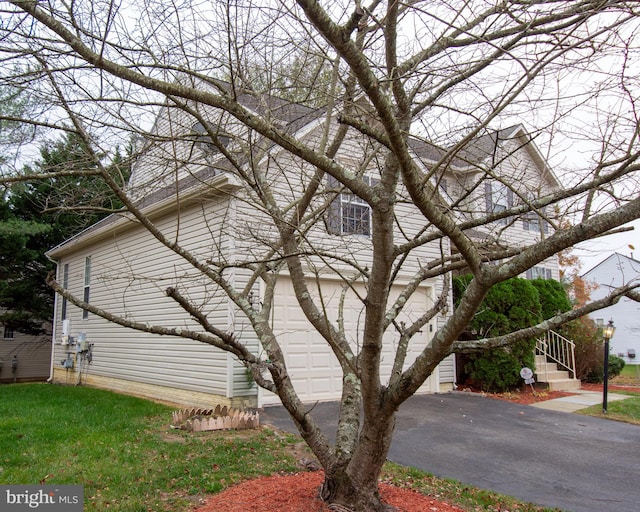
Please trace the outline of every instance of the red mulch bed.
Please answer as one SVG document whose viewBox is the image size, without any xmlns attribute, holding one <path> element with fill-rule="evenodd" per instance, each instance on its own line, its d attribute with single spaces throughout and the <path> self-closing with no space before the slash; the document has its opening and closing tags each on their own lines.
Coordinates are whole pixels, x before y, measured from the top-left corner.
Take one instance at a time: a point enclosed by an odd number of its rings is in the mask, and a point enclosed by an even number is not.
<svg viewBox="0 0 640 512">
<path fill-rule="evenodd" d="M 609 381 L 608 387 L 608 391 L 633 391 L 638 392 L 640 389 L 638 386 L 622 385 L 613 384 Z M 602 392 L 603 390 L 603 384 L 585 383 L 584 382 L 580 385 L 582 390 Z"/>
<path fill-rule="evenodd" d="M 530 386 L 525 386 L 517 390 L 503 393 L 486 393 L 470 387 L 460 388 L 459 390 L 465 392 L 469 392 L 481 394 L 486 397 L 527 405 L 542 401 L 550 400 L 572 395 L 576 393 L 565 391 L 532 390 Z M 639 391 L 639 387 L 614 385 L 609 382 L 608 391 Z M 581 383 L 581 390 L 602 392 L 603 388 L 602 384 Z"/>
<path fill-rule="evenodd" d="M 487 393 L 471 388 L 461 388 L 460 391 L 480 394 L 487 397 L 510 402 L 526 405 L 532 404 L 537 402 L 544 401 L 571 395 L 573 393 L 560 391 L 534 390 L 527 386 L 517 390 L 503 393 Z"/>
<path fill-rule="evenodd" d="M 248 481 L 230 488 L 209 498 L 204 506 L 199 507 L 196 512 L 330 512 L 329 507 L 319 499 L 319 489 L 323 479 L 323 471 L 298 473 L 294 475 L 265 477 Z M 383 499 L 388 503 L 396 507 L 399 512 L 463 512 L 463 509 L 429 497 L 408 489 L 404 489 L 381 483 L 380 492 Z"/>
</svg>

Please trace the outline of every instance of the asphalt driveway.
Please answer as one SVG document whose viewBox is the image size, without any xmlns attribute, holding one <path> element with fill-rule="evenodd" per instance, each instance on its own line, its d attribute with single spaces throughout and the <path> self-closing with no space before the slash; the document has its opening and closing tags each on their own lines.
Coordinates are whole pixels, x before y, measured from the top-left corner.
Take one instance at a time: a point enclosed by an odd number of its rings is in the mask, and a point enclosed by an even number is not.
<svg viewBox="0 0 640 512">
<path fill-rule="evenodd" d="M 482 488 L 492 490 L 527 501 L 572 512 L 637 512 L 640 508 L 640 427 L 622 423 L 568 413 L 545 410 L 462 393 L 414 396 L 399 410 L 394 438 L 388 458 L 400 464 L 415 467 L 441 477 L 447 477 Z M 319 403 L 313 407 L 313 413 L 319 420 L 326 434 L 334 439 L 338 407 L 336 403 Z M 282 407 L 270 407 L 263 410 L 261 421 L 295 433 L 295 428 Z"/>
</svg>

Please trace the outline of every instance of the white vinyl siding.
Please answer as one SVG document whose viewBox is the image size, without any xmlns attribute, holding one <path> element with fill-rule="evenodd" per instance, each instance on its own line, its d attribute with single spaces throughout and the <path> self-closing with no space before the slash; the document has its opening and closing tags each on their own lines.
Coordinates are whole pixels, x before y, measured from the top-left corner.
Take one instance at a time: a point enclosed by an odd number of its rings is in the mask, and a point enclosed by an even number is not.
<svg viewBox="0 0 640 512">
<path fill-rule="evenodd" d="M 206 312 L 209 320 L 214 325 L 229 329 L 228 301 L 211 283 L 140 227 L 118 232 L 91 247 L 91 304 L 132 321 L 185 329 L 198 327 L 178 304 L 166 296 L 168 286 L 175 286 Z M 89 342 L 93 343 L 93 362 L 85 371 L 96 375 L 203 392 L 225 396 L 229 393 L 227 377 L 229 364 L 225 353 L 207 344 L 177 337 L 155 335 L 126 328 L 93 315 L 86 324 L 81 322 L 82 310 L 71 306 L 68 312 L 70 323 L 70 334 L 76 338 L 80 332 L 85 332 Z M 180 213 L 179 229 L 175 214 L 156 220 L 157 226 L 166 233 L 176 233 L 181 243 L 203 259 L 209 258 L 218 250 L 226 251 L 226 238 L 216 225 L 226 214 L 226 201 L 211 201 L 206 207 L 195 205 Z M 83 294 L 84 280 L 83 274 L 71 272 L 69 290 L 77 295 Z M 61 263 L 72 268 L 82 268 L 83 256 L 70 254 Z M 55 361 L 65 357 L 66 346 L 56 345 Z M 56 340 L 62 339 L 59 325 Z"/>
<path fill-rule="evenodd" d="M 84 247 L 82 236 L 56 252 L 60 265 L 70 265 L 69 290 L 77 296 L 83 294 L 83 256 L 91 252 L 91 304 L 131 321 L 183 329 L 201 329 L 185 311 L 165 293 L 168 287 L 175 287 L 205 315 L 210 323 L 238 335 L 253 353 L 259 353 L 258 340 L 244 317 L 213 282 L 161 244 L 140 226 L 132 222 L 114 232 L 107 229 L 103 236 Z M 223 351 L 197 341 L 169 336 L 159 336 L 126 328 L 93 315 L 84 323 L 79 322 L 83 311 L 71 306 L 68 312 L 72 337 L 84 332 L 93 347 L 93 362 L 85 371 L 95 375 L 232 397 L 256 395 L 256 389 L 247 378 L 244 367 Z M 225 277 L 240 290 L 247 282 L 248 276 L 242 264 L 245 260 L 254 261 L 264 258 L 264 241 L 279 239 L 271 218 L 256 207 L 250 194 L 236 189 L 231 197 L 223 194 L 192 201 L 174 200 L 165 215 L 152 217 L 155 226 L 171 241 L 177 241 L 201 261 L 221 261 L 230 263 Z M 290 154 L 271 154 L 261 163 L 268 167 L 267 177 L 280 204 L 291 204 L 308 185 L 315 171 Z M 306 232 L 302 243 L 308 240 L 327 254 L 345 255 L 363 267 L 372 265 L 371 240 L 366 236 L 328 236 L 323 223 L 317 223 Z M 406 262 L 394 285 L 394 295 L 425 261 L 441 257 L 441 248 L 437 243 L 420 246 Z M 423 232 L 424 220 L 408 201 L 399 201 L 396 211 L 398 240 Z M 323 283 L 330 282 L 336 271 L 352 271 L 351 267 L 337 259 L 328 263 L 324 258 L 309 256 L 307 262 Z M 442 279 L 426 283 L 409 301 L 432 300 L 442 292 Z M 132 186 L 145 186 L 160 169 L 148 163 L 139 164 L 138 172 L 147 164 L 149 173 L 140 172 L 132 181 Z M 385 336 L 385 356 L 383 366 L 388 373 L 397 336 L 392 329 Z M 356 159 L 364 151 L 352 135 L 345 143 L 344 153 Z M 351 317 L 347 329 L 353 340 L 357 343 L 361 317 Z M 309 350 L 326 356 L 327 344 L 314 338 Z M 428 325 L 414 347 L 417 351 L 433 331 Z M 67 347 L 56 345 L 55 361 L 63 358 Z M 437 390 L 437 372 L 428 382 L 429 390 Z M 284 332 L 295 332 L 295 321 L 289 325 L 278 324 Z M 333 368 L 329 379 L 341 379 L 341 372 Z M 335 387 L 326 397 L 339 398 L 339 390 Z M 295 303 L 287 302 L 291 311 L 296 309 Z M 169 179 L 170 169 L 161 177 Z M 61 339 L 59 326 L 55 339 Z M 367 171 L 373 173 L 375 161 Z M 324 196 L 317 201 L 325 202 Z"/>
</svg>

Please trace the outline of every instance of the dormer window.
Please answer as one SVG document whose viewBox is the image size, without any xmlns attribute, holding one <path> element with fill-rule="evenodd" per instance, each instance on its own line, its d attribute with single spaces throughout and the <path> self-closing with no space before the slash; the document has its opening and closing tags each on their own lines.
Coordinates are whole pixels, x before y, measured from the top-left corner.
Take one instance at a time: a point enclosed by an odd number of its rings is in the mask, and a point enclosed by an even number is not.
<svg viewBox="0 0 640 512">
<path fill-rule="evenodd" d="M 195 137 L 195 143 L 200 148 L 208 155 L 215 154 L 220 152 L 219 147 L 213 142 L 211 137 L 205 126 L 201 122 L 197 122 L 192 127 L 192 133 Z M 227 134 L 219 132 L 213 132 L 220 146 L 227 147 L 231 140 L 231 137 Z"/>
</svg>

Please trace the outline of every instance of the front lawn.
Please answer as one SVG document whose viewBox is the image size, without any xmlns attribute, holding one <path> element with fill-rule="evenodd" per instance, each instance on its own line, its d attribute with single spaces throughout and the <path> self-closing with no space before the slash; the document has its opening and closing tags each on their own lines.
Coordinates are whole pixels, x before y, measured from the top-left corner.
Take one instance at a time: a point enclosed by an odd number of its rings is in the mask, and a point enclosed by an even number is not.
<svg viewBox="0 0 640 512">
<path fill-rule="evenodd" d="M 187 511 L 207 493 L 214 493 L 237 482 L 261 475 L 296 470 L 295 460 L 285 448 L 299 440 L 293 436 L 281 435 L 266 429 L 254 431 L 221 431 L 214 433 L 192 434 L 169 428 L 172 409 L 149 401 L 85 387 L 66 387 L 44 384 L 0 385 L 0 484 L 78 484 L 84 486 L 85 510 L 124 512 L 146 511 Z"/>
<path fill-rule="evenodd" d="M 623 368 L 620 374 L 610 381 L 611 383 L 619 385 L 623 385 L 640 386 L 640 365 L 636 364 L 626 364 Z"/>
<path fill-rule="evenodd" d="M 628 395 L 631 397 L 624 400 L 616 401 L 607 400 L 607 415 L 603 414 L 602 409 L 602 403 L 579 411 L 579 412 L 586 415 L 635 424 L 640 425 L 640 390 L 636 391 L 620 391 L 616 390 L 614 393 Z M 611 396 L 611 391 L 608 395 Z"/>
<path fill-rule="evenodd" d="M 45 384 L 0 385 L 0 484 L 72 484 L 84 486 L 85 511 L 142 512 L 190 512 L 206 497 L 236 483 L 263 475 L 301 471 L 296 459 L 309 456 L 299 437 L 264 428 L 242 431 L 223 431 L 193 434 L 170 428 L 171 408 L 145 400 L 87 387 L 68 387 Z M 546 509 L 450 480 L 438 478 L 412 468 L 387 463 L 383 479 L 402 487 L 408 487 L 475 512 L 485 511 L 538 512 Z"/>
</svg>

